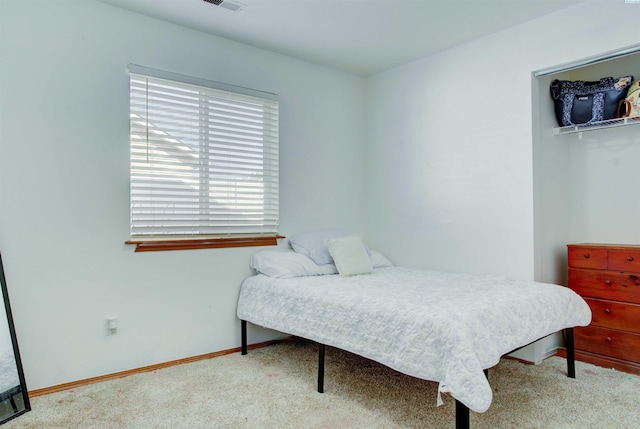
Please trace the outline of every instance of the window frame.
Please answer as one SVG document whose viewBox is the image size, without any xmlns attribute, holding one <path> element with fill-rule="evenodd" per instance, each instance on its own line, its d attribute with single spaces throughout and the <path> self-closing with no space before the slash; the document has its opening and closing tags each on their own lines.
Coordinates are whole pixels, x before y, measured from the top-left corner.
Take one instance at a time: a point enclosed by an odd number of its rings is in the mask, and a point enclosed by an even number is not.
<svg viewBox="0 0 640 429">
<path fill-rule="evenodd" d="M 214 95 L 206 100 L 217 100 L 215 93 L 222 91 L 232 96 L 249 97 L 262 101 L 269 105 L 272 113 L 270 128 L 258 128 L 263 131 L 264 140 L 260 140 L 263 156 L 258 164 L 266 176 L 270 172 L 270 179 L 261 177 L 258 195 L 253 201 L 263 201 L 264 207 L 258 204 L 259 220 L 257 226 L 253 226 L 239 207 L 230 210 L 239 216 L 240 222 L 237 226 L 228 223 L 218 224 L 221 220 L 212 210 L 205 210 L 206 221 L 202 224 L 199 220 L 192 222 L 198 230 L 192 234 L 162 225 L 147 234 L 142 228 L 135 232 L 134 206 L 141 209 L 139 193 L 134 199 L 134 145 L 139 144 L 134 142 L 134 109 L 132 100 L 129 110 L 131 124 L 130 137 L 130 238 L 124 244 L 135 245 L 135 252 L 210 248 L 276 245 L 278 239 L 283 237 L 278 234 L 279 218 L 279 136 L 278 99 L 277 95 L 256 90 L 131 64 L 127 68 L 130 75 L 130 101 L 134 98 L 133 81 L 141 78 L 174 82 L 176 86 L 183 85 L 197 87 L 205 91 L 214 90 Z M 204 167 L 193 167 L 193 175 L 197 177 L 206 176 L 206 180 L 221 172 L 208 158 Z M 215 198 L 211 193 L 219 188 L 208 184 L 205 193 L 205 199 L 193 197 L 190 203 L 200 211 Z M 201 132 L 211 118 L 199 113 L 197 123 L 191 127 L 192 132 Z M 211 138 L 207 137 L 199 143 L 206 151 L 210 150 L 213 144 L 222 145 Z M 151 120 L 147 115 L 144 119 L 148 137 Z M 237 149 L 230 144 L 224 148 L 232 152 Z M 149 190 L 149 194 L 143 194 L 142 198 L 151 198 L 153 192 Z M 236 197 L 246 195 L 242 192 L 231 194 Z M 165 213 L 169 218 L 169 222 L 178 218 Z M 207 229 L 213 229 L 216 233 L 202 232 Z M 265 137 L 268 129 L 272 134 L 270 138 Z M 143 98 L 149 103 L 149 92 Z M 176 145 L 184 145 L 179 139 Z M 240 169 L 247 165 L 245 160 Z M 225 229 L 229 230 L 224 232 L 215 231 Z M 267 160 L 267 151 L 271 157 Z M 270 125 L 260 122 L 266 127 Z"/>
</svg>

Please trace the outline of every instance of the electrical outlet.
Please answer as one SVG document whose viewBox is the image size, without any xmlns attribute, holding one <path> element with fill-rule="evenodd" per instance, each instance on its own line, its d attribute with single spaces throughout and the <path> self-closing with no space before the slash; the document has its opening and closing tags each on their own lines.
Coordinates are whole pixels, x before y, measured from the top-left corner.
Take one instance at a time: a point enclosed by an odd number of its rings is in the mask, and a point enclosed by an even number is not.
<svg viewBox="0 0 640 429">
<path fill-rule="evenodd" d="M 107 317 L 106 319 L 106 323 L 107 335 L 113 335 L 117 334 L 117 328 L 118 330 L 117 323 L 117 318 L 115 317 Z"/>
</svg>

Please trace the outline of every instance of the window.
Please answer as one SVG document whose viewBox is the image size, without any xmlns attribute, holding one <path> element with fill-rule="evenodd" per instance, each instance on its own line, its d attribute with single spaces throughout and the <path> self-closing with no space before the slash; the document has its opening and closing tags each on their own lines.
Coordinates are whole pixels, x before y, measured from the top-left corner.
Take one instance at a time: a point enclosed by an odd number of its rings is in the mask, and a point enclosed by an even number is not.
<svg viewBox="0 0 640 429">
<path fill-rule="evenodd" d="M 155 237 L 168 238 L 277 236 L 279 218 L 278 101 L 275 95 L 142 67 L 130 64 L 130 233 L 133 240 Z"/>
</svg>

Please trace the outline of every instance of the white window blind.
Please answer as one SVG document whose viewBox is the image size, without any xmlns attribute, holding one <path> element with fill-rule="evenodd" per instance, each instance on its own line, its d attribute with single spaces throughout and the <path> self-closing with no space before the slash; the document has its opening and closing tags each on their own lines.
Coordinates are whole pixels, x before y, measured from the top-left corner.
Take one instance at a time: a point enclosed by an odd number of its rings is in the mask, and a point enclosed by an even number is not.
<svg viewBox="0 0 640 429">
<path fill-rule="evenodd" d="M 279 216 L 279 155 L 278 101 L 271 93 L 262 97 L 254 95 L 257 91 L 240 88 L 235 92 L 227 90 L 231 86 L 130 65 L 130 236 L 259 235 L 277 235 Z"/>
</svg>

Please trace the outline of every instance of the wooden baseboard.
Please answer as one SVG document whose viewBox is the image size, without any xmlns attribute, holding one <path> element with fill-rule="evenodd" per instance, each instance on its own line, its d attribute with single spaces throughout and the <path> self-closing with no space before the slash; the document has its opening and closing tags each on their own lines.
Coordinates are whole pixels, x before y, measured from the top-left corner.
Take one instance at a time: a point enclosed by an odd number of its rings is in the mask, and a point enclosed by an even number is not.
<svg viewBox="0 0 640 429">
<path fill-rule="evenodd" d="M 178 365 L 204 360 L 239 352 L 242 350 L 239 346 L 235 348 L 184 358 L 166 362 L 114 373 L 80 380 L 53 386 L 28 391 L 29 397 L 35 397 L 71 389 L 91 384 L 109 380 L 121 378 L 136 374 L 153 371 Z M 289 341 L 291 337 L 287 338 L 274 340 L 249 345 L 247 349 L 255 349 L 265 347 L 274 344 Z"/>
<path fill-rule="evenodd" d="M 638 375 L 640 375 L 640 364 L 605 356 L 599 355 L 584 351 L 579 350 L 575 350 L 575 360 L 588 363 L 601 367 L 614 369 L 623 372 Z M 556 355 L 561 357 L 566 358 L 566 349 L 561 348 L 557 351 Z"/>
</svg>

